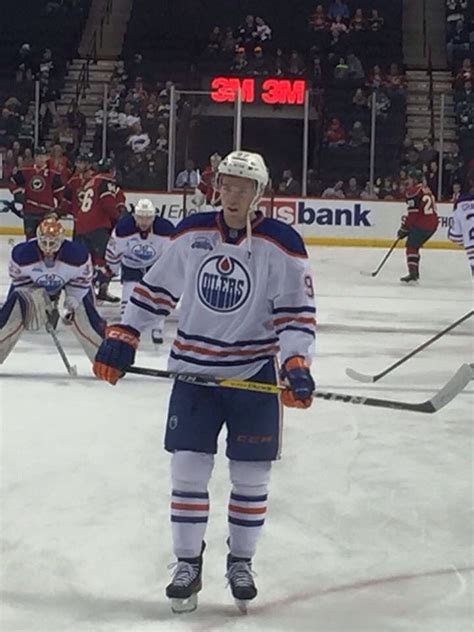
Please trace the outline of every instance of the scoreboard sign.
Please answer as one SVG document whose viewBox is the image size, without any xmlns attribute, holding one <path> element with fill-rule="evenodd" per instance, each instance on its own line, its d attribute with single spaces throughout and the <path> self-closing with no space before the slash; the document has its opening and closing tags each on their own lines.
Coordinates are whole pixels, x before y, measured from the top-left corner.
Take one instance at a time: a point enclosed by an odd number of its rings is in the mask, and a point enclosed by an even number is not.
<svg viewBox="0 0 474 632">
<path fill-rule="evenodd" d="M 302 105 L 304 102 L 304 98 L 306 87 L 306 81 L 299 79 L 294 80 L 275 78 L 247 78 L 218 76 L 211 79 L 210 85 L 211 91 L 211 99 L 217 103 L 228 103 L 235 102 L 240 87 L 242 103 L 262 103 L 272 105 Z"/>
</svg>

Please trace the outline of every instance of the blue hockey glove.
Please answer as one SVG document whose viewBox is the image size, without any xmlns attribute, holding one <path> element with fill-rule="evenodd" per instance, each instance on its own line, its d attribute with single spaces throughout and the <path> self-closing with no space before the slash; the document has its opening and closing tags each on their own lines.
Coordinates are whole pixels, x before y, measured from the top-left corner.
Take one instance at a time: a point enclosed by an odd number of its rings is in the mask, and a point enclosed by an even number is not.
<svg viewBox="0 0 474 632">
<path fill-rule="evenodd" d="M 290 407 L 307 408 L 311 405 L 315 388 L 315 384 L 310 372 L 309 366 L 304 358 L 300 356 L 292 356 L 286 360 L 281 371 L 281 379 L 286 381 L 289 385 L 289 389 L 282 391 L 281 400 L 284 405 Z"/>
<path fill-rule="evenodd" d="M 93 366 L 94 373 L 98 378 L 115 385 L 120 378 L 124 375 L 125 369 L 134 363 L 136 350 L 139 343 L 139 332 L 133 328 L 125 325 L 116 325 L 107 327 L 105 338 L 97 352 Z"/>
</svg>

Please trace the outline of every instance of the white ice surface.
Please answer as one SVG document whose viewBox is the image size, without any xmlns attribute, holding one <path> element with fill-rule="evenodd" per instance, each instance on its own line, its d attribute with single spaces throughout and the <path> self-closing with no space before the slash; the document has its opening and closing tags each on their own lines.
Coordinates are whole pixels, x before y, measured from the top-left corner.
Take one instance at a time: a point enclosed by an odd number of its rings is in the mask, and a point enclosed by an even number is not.
<svg viewBox="0 0 474 632">
<path fill-rule="evenodd" d="M 473 611 L 473 418 L 472 397 L 474 382 L 439 414 L 423 415 L 317 400 L 309 411 L 286 411 L 283 459 L 274 466 L 267 522 L 255 562 L 259 595 L 246 618 L 240 615 L 233 604 L 224 579 L 228 479 L 224 454 L 218 456 L 211 488 L 211 517 L 208 529 L 203 588 L 197 613 L 173 616 L 162 592 L 169 579 L 168 564 L 173 561 L 168 517 L 169 487 L 169 455 L 161 449 L 170 383 L 130 375 L 114 388 L 92 378 L 90 367 L 69 332 L 62 326 L 58 331 L 72 362 L 77 364 L 81 377 L 69 380 L 48 334 L 27 334 L 0 369 L 1 453 L 1 592 L 0 631 L 5 632 L 239 632 L 248 631 L 281 632 L 467 632 L 472 629 Z M 423 251 L 421 285 L 403 288 L 397 280 L 405 270 L 402 251 L 397 251 L 376 279 L 362 277 L 359 270 L 374 270 L 385 251 L 379 249 L 314 248 L 311 253 L 318 298 L 320 331 L 314 373 L 321 389 L 422 402 L 438 389 L 463 362 L 473 360 L 471 320 L 374 385 L 352 382 L 344 373 L 346 366 L 375 374 L 471 309 L 471 281 L 464 252 Z M 164 367 L 173 330 L 168 327 L 165 346 L 157 351 L 146 341 L 138 355 L 139 364 Z M 1 237 L 0 292 L 7 292 L 8 239 Z"/>
</svg>

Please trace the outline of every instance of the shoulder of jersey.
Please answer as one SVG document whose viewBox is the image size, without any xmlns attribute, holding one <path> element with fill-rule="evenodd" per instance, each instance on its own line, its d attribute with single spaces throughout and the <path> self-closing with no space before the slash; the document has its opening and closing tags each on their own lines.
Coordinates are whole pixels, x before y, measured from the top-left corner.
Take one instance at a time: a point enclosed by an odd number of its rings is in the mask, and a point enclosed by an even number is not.
<svg viewBox="0 0 474 632">
<path fill-rule="evenodd" d="M 156 235 L 167 236 L 171 236 L 175 230 L 174 226 L 171 221 L 161 217 L 157 216 L 153 223 L 153 233 Z"/>
<path fill-rule="evenodd" d="M 65 240 L 61 247 L 58 259 L 67 264 L 78 266 L 85 264 L 89 257 L 89 250 L 82 244 L 75 241 Z"/>
<path fill-rule="evenodd" d="M 198 231 L 208 229 L 210 230 L 217 229 L 217 212 L 207 212 L 205 213 L 199 213 L 193 214 L 183 219 L 176 227 L 173 234 L 173 238 L 177 238 L 183 234 L 192 231 Z"/>
<path fill-rule="evenodd" d="M 40 260 L 41 258 L 36 239 L 35 239 L 20 243 L 13 247 L 11 253 L 11 257 L 14 262 L 19 265 L 22 266 L 30 265 Z"/>
<path fill-rule="evenodd" d="M 470 201 L 474 201 L 474 193 L 464 193 L 460 195 L 456 203 L 458 204 L 462 202 Z"/>
<path fill-rule="evenodd" d="M 120 219 L 117 224 L 115 228 L 115 233 L 117 237 L 124 238 L 130 236 L 138 231 L 134 218 L 130 213 Z"/>
<path fill-rule="evenodd" d="M 303 240 L 297 231 L 287 224 L 275 219 L 269 218 L 264 218 L 253 230 L 253 236 L 260 237 L 274 243 L 274 245 L 292 256 L 303 257 L 307 257 L 306 249 Z"/>
</svg>

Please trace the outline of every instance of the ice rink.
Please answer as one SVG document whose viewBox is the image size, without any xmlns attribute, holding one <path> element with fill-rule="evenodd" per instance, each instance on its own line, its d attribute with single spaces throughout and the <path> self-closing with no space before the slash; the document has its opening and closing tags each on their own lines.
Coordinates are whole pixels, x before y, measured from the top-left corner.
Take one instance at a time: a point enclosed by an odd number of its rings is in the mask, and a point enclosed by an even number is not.
<svg viewBox="0 0 474 632">
<path fill-rule="evenodd" d="M 93 379 L 90 365 L 68 330 L 62 324 L 57 330 L 71 361 L 78 366 L 79 378 L 69 379 L 47 333 L 27 334 L 0 369 L 1 453 L 1 632 L 284 632 L 467 632 L 473 629 L 473 381 L 456 399 L 436 415 L 423 415 L 316 400 L 310 411 L 286 411 L 283 458 L 274 467 L 267 521 L 254 565 L 259 595 L 244 618 L 235 608 L 224 578 L 228 479 L 224 454 L 218 456 L 210 491 L 211 511 L 204 567 L 204 584 L 197 613 L 173 616 L 163 593 L 171 573 L 166 566 L 173 561 L 168 515 L 169 492 L 168 455 L 161 449 L 170 383 L 131 375 L 114 387 Z M 386 250 L 380 249 L 312 247 L 310 251 L 317 293 L 319 330 L 314 375 L 320 389 L 421 402 L 441 387 L 463 362 L 473 362 L 472 318 L 376 384 L 358 384 L 345 375 L 346 366 L 372 374 L 378 372 L 472 309 L 472 285 L 466 257 L 462 251 L 427 250 L 422 253 L 420 286 L 402 287 L 398 279 L 405 271 L 403 251 L 397 250 L 376 279 L 362 277 L 359 270 L 374 270 Z M 165 346 L 156 349 L 146 340 L 138 353 L 137 364 L 164 368 L 174 326 L 168 325 Z M 5 295 L 8 285 L 6 265 L 11 244 L 1 237 L 0 292 Z"/>
</svg>

